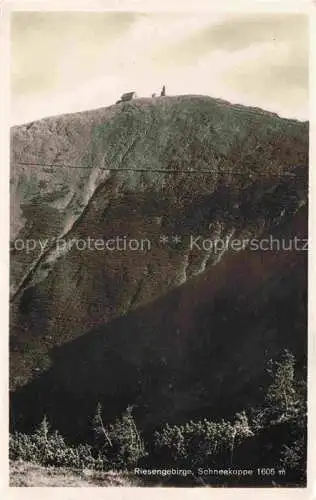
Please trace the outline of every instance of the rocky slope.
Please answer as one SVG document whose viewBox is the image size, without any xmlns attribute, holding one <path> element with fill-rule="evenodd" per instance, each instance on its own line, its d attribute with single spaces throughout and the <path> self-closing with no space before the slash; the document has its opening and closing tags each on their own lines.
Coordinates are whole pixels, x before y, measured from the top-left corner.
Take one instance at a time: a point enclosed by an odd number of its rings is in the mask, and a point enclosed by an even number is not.
<svg viewBox="0 0 316 500">
<path fill-rule="evenodd" d="M 281 251 L 214 249 L 215 241 L 256 237 L 307 238 L 308 123 L 282 119 L 274 114 L 201 96 L 183 96 L 138 100 L 92 111 L 55 117 L 12 128 L 11 232 L 12 238 L 11 277 L 11 382 L 15 420 L 31 425 L 44 410 L 63 429 L 84 427 L 97 399 L 105 402 L 109 418 L 130 404 L 136 404 L 144 426 L 204 414 L 225 415 L 255 401 L 260 395 L 266 361 L 285 347 L 292 348 L 303 367 L 306 351 L 306 307 L 307 253 L 303 251 Z M 144 248 L 121 250 L 82 248 L 91 239 L 112 240 L 118 238 L 143 240 Z"/>
</svg>

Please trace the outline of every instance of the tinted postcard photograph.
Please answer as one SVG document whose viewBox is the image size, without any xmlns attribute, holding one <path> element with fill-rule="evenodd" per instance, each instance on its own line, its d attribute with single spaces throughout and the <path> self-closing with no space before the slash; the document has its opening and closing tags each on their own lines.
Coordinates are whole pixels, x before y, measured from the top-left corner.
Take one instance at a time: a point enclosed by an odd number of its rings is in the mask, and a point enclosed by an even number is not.
<svg viewBox="0 0 316 500">
<path fill-rule="evenodd" d="M 25 9 L 10 11 L 10 254 L 9 449 L 10 487 L 61 487 L 240 488 L 305 488 L 307 483 L 307 400 L 308 352 L 307 291 L 309 161 L 309 14 L 302 10 L 194 10 L 177 9 L 141 10 Z"/>
</svg>

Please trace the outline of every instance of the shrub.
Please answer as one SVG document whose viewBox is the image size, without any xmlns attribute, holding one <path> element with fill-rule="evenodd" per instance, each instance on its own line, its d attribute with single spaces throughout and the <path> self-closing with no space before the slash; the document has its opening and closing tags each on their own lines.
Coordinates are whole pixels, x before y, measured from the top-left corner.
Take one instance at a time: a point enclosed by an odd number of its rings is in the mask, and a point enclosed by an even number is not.
<svg viewBox="0 0 316 500">
<path fill-rule="evenodd" d="M 268 368 L 268 372 L 271 378 L 271 382 L 267 390 L 264 404 L 259 408 L 253 410 L 253 418 L 252 422 L 253 428 L 259 431 L 277 426 L 283 426 L 283 433 L 279 432 L 279 438 L 274 443 L 274 452 L 277 458 L 280 462 L 288 471 L 288 478 L 290 473 L 299 481 L 305 480 L 306 476 L 306 445 L 307 423 L 307 408 L 306 401 L 307 385 L 305 380 L 298 379 L 295 369 L 296 361 L 294 355 L 286 349 L 283 352 L 279 360 L 275 361 L 270 360 Z"/>
<path fill-rule="evenodd" d="M 271 360 L 268 368 L 268 372 L 272 378 L 272 382 L 268 388 L 266 396 L 266 401 L 271 413 L 280 421 L 288 420 L 297 414 L 299 402 L 295 386 L 295 360 L 294 355 L 287 350 L 285 350 L 280 361 L 272 362 Z"/>
<path fill-rule="evenodd" d="M 185 466 L 187 465 L 197 467 L 207 464 L 209 466 L 221 460 L 221 463 L 228 463 L 232 461 L 234 448 L 238 444 L 245 439 L 253 435 L 248 423 L 248 419 L 245 412 L 237 414 L 234 424 L 228 421 L 213 422 L 206 419 L 198 421 L 191 420 L 187 424 L 170 426 L 169 424 L 164 425 L 160 431 L 156 431 L 154 437 L 154 442 L 155 448 L 159 455 L 163 455 L 164 459 L 175 464 Z"/>
<path fill-rule="evenodd" d="M 129 406 L 121 417 L 115 420 L 115 422 L 106 429 L 106 432 L 112 445 L 108 447 L 108 460 L 115 466 L 128 468 L 137 465 L 140 459 L 147 455 L 145 448 L 144 442 L 136 425 L 132 412 L 133 407 Z"/>
<path fill-rule="evenodd" d="M 271 378 L 271 382 L 267 389 L 264 404 L 257 408 L 252 410 L 253 414 L 252 423 L 253 427 L 258 430 L 272 425 L 285 422 L 292 423 L 301 428 L 306 427 L 306 382 L 297 379 L 295 371 L 295 357 L 291 352 L 285 349 L 278 361 L 269 360 L 267 371 Z"/>
<path fill-rule="evenodd" d="M 40 425 L 33 434 L 28 435 L 23 433 L 16 432 L 9 437 L 9 459 L 14 460 L 19 459 L 39 464 L 45 466 L 49 465 L 76 468 L 96 468 L 96 462 L 91 453 L 91 447 L 87 444 L 81 444 L 75 447 L 67 445 L 61 434 L 57 431 L 52 432 L 45 416 Z"/>
<path fill-rule="evenodd" d="M 93 423 L 98 436 L 107 437 L 101 443 L 100 439 L 92 446 L 86 443 L 75 446 L 69 446 L 58 431 L 51 431 L 46 416 L 33 434 L 27 434 L 16 432 L 10 435 L 9 444 L 9 456 L 11 460 L 22 460 L 40 464 L 44 466 L 50 465 L 77 468 L 88 468 L 98 470 L 106 470 L 113 467 L 128 468 L 137 464 L 140 459 L 146 455 L 145 447 L 132 415 L 132 407 L 128 407 L 124 414 L 112 424 L 105 428 L 102 421 L 102 408 L 99 404 Z"/>
</svg>

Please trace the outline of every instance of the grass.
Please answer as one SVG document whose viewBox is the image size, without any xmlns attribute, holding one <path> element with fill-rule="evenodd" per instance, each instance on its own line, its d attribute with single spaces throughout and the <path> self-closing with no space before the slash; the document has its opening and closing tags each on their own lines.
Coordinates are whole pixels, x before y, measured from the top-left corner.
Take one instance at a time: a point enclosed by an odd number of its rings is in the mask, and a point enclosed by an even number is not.
<svg viewBox="0 0 316 500">
<path fill-rule="evenodd" d="M 138 486 L 136 479 L 132 479 L 126 476 L 126 474 L 117 472 L 98 472 L 87 469 L 80 470 L 49 466 L 45 467 L 40 465 L 22 461 L 10 461 L 10 487 L 123 487 Z"/>
</svg>

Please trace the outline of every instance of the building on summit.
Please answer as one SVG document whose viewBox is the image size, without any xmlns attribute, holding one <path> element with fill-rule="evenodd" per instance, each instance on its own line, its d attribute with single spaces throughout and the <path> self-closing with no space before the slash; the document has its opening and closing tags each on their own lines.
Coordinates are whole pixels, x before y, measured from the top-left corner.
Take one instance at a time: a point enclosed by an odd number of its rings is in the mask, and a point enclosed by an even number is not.
<svg viewBox="0 0 316 500">
<path fill-rule="evenodd" d="M 127 92 L 122 94 L 121 98 L 117 101 L 116 100 L 116 104 L 120 104 L 118 103 L 129 101 L 137 98 L 138 97 L 136 92 L 134 91 L 130 92 Z"/>
</svg>

